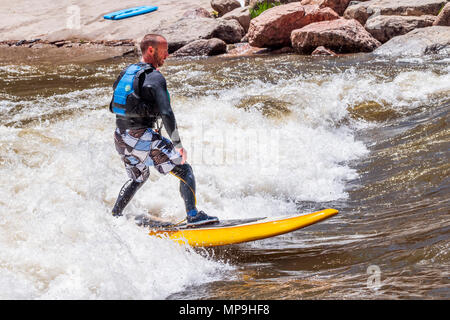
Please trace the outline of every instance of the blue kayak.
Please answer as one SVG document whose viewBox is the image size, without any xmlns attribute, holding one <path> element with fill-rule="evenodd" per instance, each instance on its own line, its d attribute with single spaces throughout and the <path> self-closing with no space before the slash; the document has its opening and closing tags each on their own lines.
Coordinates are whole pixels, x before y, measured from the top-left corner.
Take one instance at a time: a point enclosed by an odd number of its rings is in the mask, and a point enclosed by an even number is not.
<svg viewBox="0 0 450 320">
<path fill-rule="evenodd" d="M 144 14 L 155 11 L 159 8 L 155 6 L 138 6 L 140 7 L 135 7 L 121 10 L 104 15 L 104 19 L 114 20 L 118 20 L 127 18 L 139 15 Z"/>
</svg>

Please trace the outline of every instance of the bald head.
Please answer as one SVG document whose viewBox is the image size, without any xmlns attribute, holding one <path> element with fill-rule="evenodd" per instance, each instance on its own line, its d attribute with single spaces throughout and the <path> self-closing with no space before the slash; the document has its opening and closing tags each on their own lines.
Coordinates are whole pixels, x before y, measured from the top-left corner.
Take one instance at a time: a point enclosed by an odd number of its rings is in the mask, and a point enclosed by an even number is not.
<svg viewBox="0 0 450 320">
<path fill-rule="evenodd" d="M 150 46 L 154 48 L 157 48 L 161 42 L 166 42 L 165 38 L 163 36 L 156 34 L 148 34 L 144 36 L 140 43 L 141 52 L 144 54 Z"/>
<path fill-rule="evenodd" d="M 163 36 L 156 34 L 146 34 L 140 43 L 140 47 L 142 54 L 142 60 L 147 63 L 151 63 L 156 68 L 163 65 L 164 61 L 168 55 L 168 47 L 167 40 Z"/>
</svg>

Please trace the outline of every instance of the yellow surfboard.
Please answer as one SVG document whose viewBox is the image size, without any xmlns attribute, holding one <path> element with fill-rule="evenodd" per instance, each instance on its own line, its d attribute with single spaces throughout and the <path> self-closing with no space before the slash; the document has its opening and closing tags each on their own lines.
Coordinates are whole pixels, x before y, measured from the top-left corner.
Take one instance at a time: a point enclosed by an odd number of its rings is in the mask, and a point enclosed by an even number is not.
<svg viewBox="0 0 450 320">
<path fill-rule="evenodd" d="M 155 226 L 149 225 L 151 236 L 164 237 L 169 238 L 181 244 L 188 244 L 194 247 L 210 247 L 242 243 L 272 237 L 294 231 L 321 221 L 338 214 L 338 210 L 332 209 L 325 209 L 314 213 L 294 215 L 271 218 L 260 218 L 241 220 L 226 220 L 216 224 L 211 224 L 193 228 L 189 228 L 184 225 L 175 226 L 170 224 Z"/>
</svg>

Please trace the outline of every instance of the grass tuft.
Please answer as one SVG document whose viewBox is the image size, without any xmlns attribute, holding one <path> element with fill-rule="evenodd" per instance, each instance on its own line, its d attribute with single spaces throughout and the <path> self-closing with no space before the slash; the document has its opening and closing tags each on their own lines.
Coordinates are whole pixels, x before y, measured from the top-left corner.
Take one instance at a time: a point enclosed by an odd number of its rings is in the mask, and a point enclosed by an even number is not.
<svg viewBox="0 0 450 320">
<path fill-rule="evenodd" d="M 265 1 L 257 4 L 252 8 L 250 9 L 250 13 L 251 19 L 255 18 L 265 11 L 276 6 L 281 5 L 281 3 L 279 2 L 268 2 L 267 0 Z"/>
</svg>

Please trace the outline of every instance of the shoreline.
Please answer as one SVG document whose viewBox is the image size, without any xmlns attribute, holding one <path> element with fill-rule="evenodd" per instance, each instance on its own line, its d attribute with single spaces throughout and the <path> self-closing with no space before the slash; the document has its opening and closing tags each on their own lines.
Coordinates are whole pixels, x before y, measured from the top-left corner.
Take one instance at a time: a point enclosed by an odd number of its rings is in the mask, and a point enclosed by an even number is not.
<svg viewBox="0 0 450 320">
<path fill-rule="evenodd" d="M 59 64 L 82 63 L 86 63 L 121 57 L 132 56 L 138 56 L 138 52 L 133 40 L 102 40 L 94 41 L 72 40 L 52 41 L 33 39 L 35 40 L 14 40 L 0 41 L 0 61 L 3 63 L 13 63 L 17 64 L 26 62 L 37 63 L 54 63 Z"/>
<path fill-rule="evenodd" d="M 254 18 L 250 17 L 249 6 L 241 7 L 244 1 L 234 0 L 236 9 L 228 9 L 217 17 L 211 15 L 211 8 L 218 10 L 217 3 L 209 0 L 194 1 L 190 0 L 154 0 L 159 9 L 155 13 L 118 21 L 106 21 L 100 13 L 112 10 L 117 6 L 105 0 L 101 0 L 97 8 L 86 0 L 80 0 L 76 6 L 80 26 L 72 30 L 64 24 L 64 10 L 73 7 L 67 0 L 57 5 L 46 3 L 52 11 L 43 14 L 41 7 L 32 13 L 24 0 L 18 0 L 18 7 L 26 10 L 21 14 L 13 9 L 7 14 L 0 14 L 6 20 L 0 23 L 0 62 L 7 63 L 37 62 L 46 63 L 86 63 L 115 58 L 140 56 L 139 40 L 147 33 L 159 33 L 168 39 L 170 57 L 206 57 L 211 56 L 230 57 L 290 54 L 321 56 L 344 56 L 363 53 L 372 53 L 389 56 L 402 55 L 411 57 L 450 52 L 450 2 L 446 0 L 426 0 L 427 4 L 411 0 L 408 8 L 416 10 L 412 16 L 409 11 L 390 0 L 383 4 L 378 0 L 369 0 L 353 4 L 344 0 L 345 11 L 337 5 L 342 0 L 334 0 L 323 6 L 321 0 L 303 0 L 299 1 L 283 0 L 281 4 Z M 131 6 L 135 2 L 126 0 L 120 6 Z M 369 16 L 375 7 L 379 12 Z M 380 14 L 384 9 L 388 14 Z"/>
<path fill-rule="evenodd" d="M 88 41 L 80 39 L 64 40 L 53 41 L 38 39 L 30 40 L 10 40 L 0 41 L 0 62 L 16 64 L 27 62 L 36 63 L 54 63 L 58 64 L 85 63 L 95 62 L 115 58 L 136 57 L 140 57 L 140 49 L 134 39 L 111 40 L 96 40 Z M 226 58 L 234 57 L 270 55 L 292 53 L 292 50 L 251 47 L 247 43 L 243 42 L 241 43 L 229 44 L 226 53 L 212 56 L 198 56 L 182 57 L 195 59 L 200 57 L 203 58 L 221 57 Z M 169 54 L 169 58 L 179 58 Z"/>
</svg>

